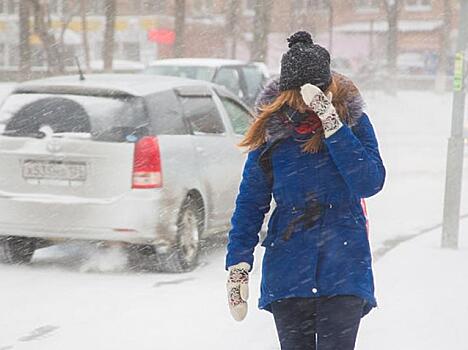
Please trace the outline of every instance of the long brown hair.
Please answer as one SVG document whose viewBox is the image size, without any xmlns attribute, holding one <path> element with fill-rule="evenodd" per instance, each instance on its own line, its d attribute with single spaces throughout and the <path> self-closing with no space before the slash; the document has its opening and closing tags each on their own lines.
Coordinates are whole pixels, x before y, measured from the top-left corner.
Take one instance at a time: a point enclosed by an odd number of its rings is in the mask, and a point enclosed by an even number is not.
<svg viewBox="0 0 468 350">
<path fill-rule="evenodd" d="M 286 104 L 292 108 L 304 113 L 308 108 L 303 100 L 299 89 L 281 91 L 280 93 L 270 104 L 264 105 L 259 108 L 260 112 L 254 122 L 250 127 L 242 141 L 238 145 L 242 147 L 246 147 L 249 151 L 257 149 L 263 145 L 266 141 L 266 127 L 268 120 Z M 316 153 L 322 148 L 323 129 L 321 127 L 302 147 L 304 152 L 311 153 Z M 332 102 L 336 109 L 341 120 L 347 121 L 348 117 L 348 110 L 345 101 L 339 98 L 335 98 Z M 340 90 L 334 78 L 325 93 L 331 92 L 333 96 L 338 97 Z"/>
</svg>

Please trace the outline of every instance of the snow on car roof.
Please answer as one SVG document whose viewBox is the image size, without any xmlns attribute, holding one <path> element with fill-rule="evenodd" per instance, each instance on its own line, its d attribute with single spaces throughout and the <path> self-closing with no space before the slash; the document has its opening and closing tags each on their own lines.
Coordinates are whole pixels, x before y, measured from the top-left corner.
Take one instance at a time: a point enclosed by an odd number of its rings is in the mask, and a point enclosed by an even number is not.
<svg viewBox="0 0 468 350">
<path fill-rule="evenodd" d="M 59 93 L 82 94 L 110 96 L 127 95 L 138 96 L 142 96 L 182 86 L 193 86 L 210 85 L 210 83 L 169 76 L 146 75 L 132 74 L 90 74 L 85 76 L 85 80 L 80 81 L 78 75 L 72 75 L 49 78 L 26 82 L 19 85 L 15 88 L 14 93 L 28 92 L 37 93 Z"/>
<path fill-rule="evenodd" d="M 244 65 L 248 63 L 238 60 L 222 59 L 200 58 L 178 58 L 176 59 L 168 59 L 156 60 L 150 63 L 149 66 L 169 65 L 192 66 L 196 66 L 215 67 L 231 65 Z"/>
</svg>

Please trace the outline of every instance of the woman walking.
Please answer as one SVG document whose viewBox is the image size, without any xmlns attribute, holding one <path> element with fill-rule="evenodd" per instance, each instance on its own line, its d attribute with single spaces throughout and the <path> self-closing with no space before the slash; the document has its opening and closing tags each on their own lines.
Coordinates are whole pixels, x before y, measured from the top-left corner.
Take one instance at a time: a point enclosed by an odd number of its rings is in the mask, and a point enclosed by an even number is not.
<svg viewBox="0 0 468 350">
<path fill-rule="evenodd" d="M 361 318 L 376 306 L 370 250 L 361 199 L 372 196 L 382 189 L 385 177 L 385 170 L 381 160 L 375 135 L 368 116 L 363 111 L 364 103 L 357 88 L 349 79 L 330 70 L 330 56 L 327 50 L 314 43 L 308 32 L 297 32 L 288 39 L 289 49 L 282 57 L 280 78 L 267 84 L 257 103 L 257 117 L 241 144 L 249 150 L 230 230 L 226 266 L 229 271 L 227 286 L 229 306 L 233 317 L 240 321 L 247 315 L 248 275 L 253 265 L 253 251 L 259 240 L 258 236 L 273 195 L 276 205 L 269 222 L 267 235 L 262 244 L 266 249 L 263 257 L 260 308 L 272 312 L 282 349 L 351 350 L 354 346 Z"/>
</svg>

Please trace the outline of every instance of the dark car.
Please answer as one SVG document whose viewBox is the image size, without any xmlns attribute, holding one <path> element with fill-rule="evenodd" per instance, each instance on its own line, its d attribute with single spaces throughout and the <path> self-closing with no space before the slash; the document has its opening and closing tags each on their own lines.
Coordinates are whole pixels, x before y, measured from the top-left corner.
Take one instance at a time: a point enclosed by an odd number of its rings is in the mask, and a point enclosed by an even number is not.
<svg viewBox="0 0 468 350">
<path fill-rule="evenodd" d="M 224 86 L 251 107 L 254 105 L 255 100 L 263 85 L 269 77 L 268 71 L 265 65 L 261 63 L 248 63 L 236 60 L 216 59 L 182 58 L 184 59 L 172 59 L 158 60 L 151 63 L 142 73 L 149 74 L 175 76 L 192 79 L 208 81 Z"/>
</svg>

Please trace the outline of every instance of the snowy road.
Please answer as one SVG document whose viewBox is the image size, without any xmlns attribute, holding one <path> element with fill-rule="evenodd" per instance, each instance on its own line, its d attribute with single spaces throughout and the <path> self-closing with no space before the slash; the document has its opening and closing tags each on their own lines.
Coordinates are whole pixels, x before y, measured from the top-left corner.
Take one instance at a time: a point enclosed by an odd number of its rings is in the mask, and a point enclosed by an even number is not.
<svg viewBox="0 0 468 350">
<path fill-rule="evenodd" d="M 204 253 L 201 267 L 192 273 L 179 275 L 118 273 L 80 273 L 86 263 L 81 260 L 87 255 L 83 250 L 84 246 L 70 245 L 66 247 L 42 250 L 31 267 L 2 267 L 0 271 L 1 290 L 0 307 L 0 350 L 13 349 L 131 349 L 137 345 L 137 349 L 238 349 L 241 344 L 244 349 L 275 349 L 273 325 L 266 314 L 257 312 L 241 328 L 231 320 L 226 308 L 224 290 L 225 274 L 222 268 L 223 248 L 216 248 Z M 100 259 L 118 266 L 120 258 L 111 253 L 100 252 L 99 257 L 91 257 L 96 266 L 100 267 Z M 271 346 L 265 347 L 264 340 L 269 338 Z M 258 283 L 256 271 L 253 278 L 254 285 Z M 245 332 L 249 324 L 251 331 Z"/>
<path fill-rule="evenodd" d="M 21 267 L 0 266 L 0 350 L 123 349 L 160 349 L 167 350 L 190 349 L 224 349 L 269 350 L 278 349 L 272 319 L 266 312 L 259 312 L 255 308 L 258 291 L 259 267 L 258 260 L 252 276 L 251 313 L 244 323 L 238 324 L 231 320 L 226 307 L 224 287 L 225 275 L 223 269 L 224 249 L 223 242 L 213 241 L 213 245 L 203 253 L 201 266 L 192 273 L 177 275 L 148 273 L 104 272 L 88 272 L 92 269 L 118 268 L 125 260 L 113 249 L 92 252 L 83 245 L 70 245 L 45 249 L 38 251 L 31 266 Z M 442 215 L 446 147 L 449 134 L 451 112 L 450 95 L 440 96 L 432 93 L 408 92 L 395 97 L 388 97 L 379 93 L 367 93 L 370 114 L 379 136 L 383 156 L 388 172 L 388 181 L 383 192 L 368 202 L 371 219 L 371 234 L 374 250 L 380 249 L 388 240 L 403 238 L 440 223 Z M 465 168 L 462 213 L 468 213 L 468 158 L 465 157 Z M 359 337 L 367 337 L 365 330 Z M 258 259 L 262 253 L 257 250 Z"/>
</svg>

